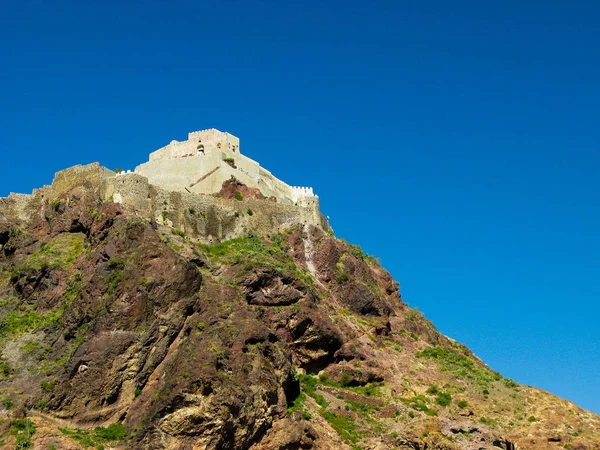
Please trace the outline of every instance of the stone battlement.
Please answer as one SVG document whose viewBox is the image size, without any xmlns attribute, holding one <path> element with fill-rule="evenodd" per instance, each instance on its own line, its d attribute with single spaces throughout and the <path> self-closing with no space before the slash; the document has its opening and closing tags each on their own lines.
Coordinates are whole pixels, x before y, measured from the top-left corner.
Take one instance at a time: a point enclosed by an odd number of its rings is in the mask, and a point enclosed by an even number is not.
<svg viewBox="0 0 600 450">
<path fill-rule="evenodd" d="M 131 170 L 116 173 L 96 163 L 76 166 L 57 172 L 52 185 L 33 190 L 32 194 L 11 194 L 6 198 L 0 198 L 0 219 L 32 221 L 46 210 L 56 200 L 67 200 L 75 192 L 96 196 L 99 201 L 112 201 L 122 204 L 132 213 L 168 226 L 178 227 L 190 236 L 207 243 L 213 243 L 245 235 L 250 230 L 267 235 L 298 224 L 310 224 L 327 230 L 330 226 L 320 213 L 318 198 L 310 187 L 290 186 L 275 177 L 255 161 L 239 153 L 239 139 L 232 135 L 212 129 L 190 133 L 188 141 L 182 142 L 175 141 L 151 154 L 149 161 Z M 265 196 L 277 201 L 251 199 L 241 200 L 220 198 L 214 195 L 220 192 L 224 182 L 233 177 L 250 188 L 257 188 Z"/>
<path fill-rule="evenodd" d="M 228 133 L 213 128 L 189 133 L 187 142 L 174 141 L 150 154 L 149 161 L 136 167 L 135 172 L 148 177 L 150 183 L 167 190 L 206 194 L 214 194 L 219 192 L 224 182 L 233 177 L 247 186 L 259 189 L 266 197 L 275 197 L 279 203 L 295 205 L 300 199 L 311 198 L 317 199 L 311 187 L 293 187 L 278 179 L 257 162 L 240 153 L 240 142 L 238 138 Z"/>
</svg>

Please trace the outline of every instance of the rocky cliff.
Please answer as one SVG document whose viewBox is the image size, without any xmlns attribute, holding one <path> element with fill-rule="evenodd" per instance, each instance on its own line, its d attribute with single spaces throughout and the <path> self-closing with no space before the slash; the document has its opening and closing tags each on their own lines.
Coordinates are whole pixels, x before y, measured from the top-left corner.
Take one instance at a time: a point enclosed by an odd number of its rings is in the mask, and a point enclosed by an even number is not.
<svg viewBox="0 0 600 450">
<path fill-rule="evenodd" d="M 372 257 L 320 228 L 299 224 L 268 236 L 253 233 L 213 245 L 202 244 L 179 230 L 127 210 L 125 206 L 103 200 L 101 186 L 87 182 L 55 197 L 35 198 L 28 221 L 0 214 L 0 431 L 3 448 L 76 449 L 333 449 L 600 449 L 600 417 L 546 392 L 518 384 L 487 367 L 464 346 L 441 335 L 428 320 L 402 302 L 397 283 Z"/>
</svg>

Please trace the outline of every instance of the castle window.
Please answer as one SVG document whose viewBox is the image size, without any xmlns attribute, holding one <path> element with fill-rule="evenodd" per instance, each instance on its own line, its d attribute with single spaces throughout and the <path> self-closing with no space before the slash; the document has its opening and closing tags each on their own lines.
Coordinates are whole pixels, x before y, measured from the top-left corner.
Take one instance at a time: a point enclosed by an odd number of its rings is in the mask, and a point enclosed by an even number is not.
<svg viewBox="0 0 600 450">
<path fill-rule="evenodd" d="M 204 155 L 205 153 L 204 148 L 205 147 L 201 144 L 197 146 L 198 154 L 200 155 Z"/>
</svg>

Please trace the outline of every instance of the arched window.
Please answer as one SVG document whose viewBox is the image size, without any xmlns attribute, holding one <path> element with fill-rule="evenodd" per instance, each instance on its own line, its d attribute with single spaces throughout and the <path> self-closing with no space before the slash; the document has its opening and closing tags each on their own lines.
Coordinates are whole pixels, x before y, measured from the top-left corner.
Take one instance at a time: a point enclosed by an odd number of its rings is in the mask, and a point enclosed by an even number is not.
<svg viewBox="0 0 600 450">
<path fill-rule="evenodd" d="M 200 155 L 204 155 L 205 153 L 204 149 L 204 145 L 200 144 L 197 146 L 198 154 Z"/>
</svg>

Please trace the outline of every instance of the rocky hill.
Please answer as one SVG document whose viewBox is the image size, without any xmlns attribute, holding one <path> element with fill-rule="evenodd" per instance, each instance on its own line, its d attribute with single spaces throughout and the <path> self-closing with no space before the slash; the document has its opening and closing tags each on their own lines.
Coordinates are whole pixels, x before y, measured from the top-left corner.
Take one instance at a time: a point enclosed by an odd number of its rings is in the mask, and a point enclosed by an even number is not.
<svg viewBox="0 0 600 450">
<path fill-rule="evenodd" d="M 208 246 L 177 229 L 103 199 L 100 185 L 86 183 L 55 196 L 36 197 L 28 207 L 32 213 L 28 220 L 0 213 L 0 444 L 3 448 L 70 449 L 280 449 L 590 449 L 600 449 L 600 417 L 552 394 L 505 379 L 474 356 L 466 347 L 441 335 L 423 315 L 403 303 L 396 282 L 372 257 L 320 227 L 298 224 L 269 235 L 253 233 Z"/>
</svg>

